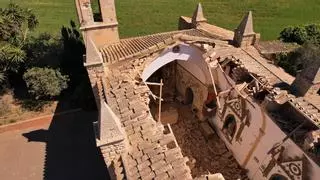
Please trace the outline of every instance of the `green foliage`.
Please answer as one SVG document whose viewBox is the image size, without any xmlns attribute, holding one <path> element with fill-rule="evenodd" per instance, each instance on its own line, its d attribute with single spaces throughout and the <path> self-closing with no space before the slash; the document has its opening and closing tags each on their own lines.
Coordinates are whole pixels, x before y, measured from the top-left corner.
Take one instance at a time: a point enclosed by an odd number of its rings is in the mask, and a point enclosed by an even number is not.
<svg viewBox="0 0 320 180">
<path fill-rule="evenodd" d="M 38 22 L 36 17 L 30 9 L 21 8 L 21 7 L 13 3 L 9 3 L 6 8 L 0 8 L 0 91 L 4 89 L 8 84 L 8 75 L 11 73 L 16 73 L 19 71 L 21 64 L 25 61 L 26 57 L 26 52 L 22 48 L 27 37 L 28 31 L 33 29 L 37 26 Z"/>
<path fill-rule="evenodd" d="M 28 30 L 32 30 L 37 26 L 38 22 L 38 21 L 35 15 L 30 9 L 21 8 L 19 5 L 13 3 L 9 3 L 9 5 L 5 8 L 0 8 L 0 41 L 7 41 L 13 44 L 18 45 L 25 41 L 27 34 Z"/>
<path fill-rule="evenodd" d="M 25 61 L 26 56 L 25 52 L 20 48 L 15 46 L 8 43 L 2 43 L 0 46 L 0 71 L 5 72 L 9 71 L 16 72 L 18 71 L 19 67 L 20 64 Z"/>
<path fill-rule="evenodd" d="M 288 53 L 282 53 L 276 56 L 276 64 L 283 68 L 285 71 L 294 76 L 296 76 L 298 72 L 299 72 L 305 68 L 306 68 L 313 65 L 320 64 L 320 47 L 310 43 L 305 43 L 303 46 L 292 52 Z"/>
<path fill-rule="evenodd" d="M 42 98 L 52 98 L 58 96 L 62 91 L 63 90 L 67 88 L 68 77 L 61 74 L 59 70 L 56 70 L 48 68 L 40 68 L 36 67 L 28 70 L 23 76 L 24 79 L 29 89 L 29 92 L 37 99 Z"/>
<path fill-rule="evenodd" d="M 310 25 L 293 27 L 289 27 L 285 28 L 280 32 L 280 36 L 279 39 L 285 42 L 295 42 L 301 45 L 307 42 L 310 43 L 320 46 L 320 25 L 318 24 L 312 24 Z"/>
<path fill-rule="evenodd" d="M 63 48 L 62 42 L 60 38 L 54 37 L 50 34 L 46 33 L 43 33 L 38 36 L 29 38 L 29 39 L 25 44 L 24 49 L 27 55 L 27 60 L 25 63 L 25 68 L 38 67 L 45 67 L 58 68 L 59 66 L 59 60 L 61 57 L 61 55 Z"/>
</svg>

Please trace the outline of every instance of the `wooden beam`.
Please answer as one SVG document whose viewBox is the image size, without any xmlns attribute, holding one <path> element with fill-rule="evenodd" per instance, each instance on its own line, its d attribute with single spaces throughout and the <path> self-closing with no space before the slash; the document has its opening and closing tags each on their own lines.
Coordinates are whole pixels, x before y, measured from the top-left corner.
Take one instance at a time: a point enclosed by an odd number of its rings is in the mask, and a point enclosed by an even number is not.
<svg viewBox="0 0 320 180">
<path fill-rule="evenodd" d="M 145 84 L 150 85 L 164 86 L 163 85 L 163 83 L 159 83 L 151 82 L 145 82 Z"/>
</svg>

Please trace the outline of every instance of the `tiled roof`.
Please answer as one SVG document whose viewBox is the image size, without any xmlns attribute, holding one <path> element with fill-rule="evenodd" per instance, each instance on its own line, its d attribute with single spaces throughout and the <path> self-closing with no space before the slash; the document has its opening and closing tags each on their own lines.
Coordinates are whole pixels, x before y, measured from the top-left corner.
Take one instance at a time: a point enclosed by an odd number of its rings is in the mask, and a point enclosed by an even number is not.
<svg viewBox="0 0 320 180">
<path fill-rule="evenodd" d="M 219 47 L 215 48 L 216 54 L 217 52 L 216 56 L 221 58 L 222 60 L 228 57 L 232 56 L 236 59 L 238 59 L 249 72 L 253 73 L 266 78 L 270 84 L 271 85 L 276 85 L 282 82 L 289 84 L 293 82 L 294 78 L 288 74 L 282 69 L 278 67 L 268 64 L 267 60 L 261 57 L 258 51 L 253 47 L 248 47 L 247 49 L 235 48 L 232 46 L 230 46 L 226 48 L 221 48 Z"/>
<path fill-rule="evenodd" d="M 172 43 L 172 36 L 179 34 L 183 34 L 191 36 L 207 38 L 213 38 L 210 35 L 200 30 L 194 29 L 189 30 L 175 31 L 163 33 L 155 34 L 146 36 L 124 39 L 120 40 L 120 42 L 108 45 L 103 46 L 100 50 L 105 63 L 112 63 L 126 59 L 132 58 L 134 57 L 138 57 L 146 52 L 150 52 L 151 53 L 158 50 L 166 47 L 167 45 Z"/>
<path fill-rule="evenodd" d="M 274 41 L 260 41 L 257 45 L 256 47 L 258 48 L 261 54 L 268 54 L 284 52 L 288 52 L 292 51 L 300 46 L 294 43 L 286 43 L 276 40 Z"/>
<path fill-rule="evenodd" d="M 319 102 L 319 96 L 311 98 L 300 97 L 296 97 L 292 95 L 288 95 L 289 97 L 289 102 L 311 120 L 312 123 L 318 127 L 320 127 L 320 112 L 319 108 L 316 103 L 318 99 Z"/>
</svg>

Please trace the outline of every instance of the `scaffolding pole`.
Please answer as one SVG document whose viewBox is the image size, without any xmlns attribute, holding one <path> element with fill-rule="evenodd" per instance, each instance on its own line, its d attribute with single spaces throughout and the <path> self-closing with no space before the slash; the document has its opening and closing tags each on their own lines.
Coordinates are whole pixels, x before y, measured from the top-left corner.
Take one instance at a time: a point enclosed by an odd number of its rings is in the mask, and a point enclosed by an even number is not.
<svg viewBox="0 0 320 180">
<path fill-rule="evenodd" d="M 163 81 L 161 78 L 160 83 L 160 89 L 159 104 L 159 116 L 158 114 L 159 118 L 158 116 L 158 121 L 161 122 L 161 109 L 162 97 L 162 93 Z"/>
<path fill-rule="evenodd" d="M 218 94 L 217 91 L 214 78 L 212 72 L 210 65 L 209 63 L 208 66 L 208 67 L 210 75 L 213 85 L 214 90 L 216 97 L 217 105 L 220 112 L 221 108 L 221 107 Z"/>
<path fill-rule="evenodd" d="M 163 84 L 164 86 L 163 82 L 163 78 L 162 80 L 161 78 L 160 83 L 150 82 L 143 82 L 147 85 L 156 86 L 160 86 L 160 90 L 159 95 L 160 93 L 159 97 L 156 96 L 150 91 L 152 95 L 155 99 L 158 98 L 159 100 L 159 107 L 158 114 L 159 112 L 158 117 L 158 121 L 162 122 L 161 121 L 161 109 L 162 101 L 164 101 L 162 98 L 162 94 Z"/>
</svg>

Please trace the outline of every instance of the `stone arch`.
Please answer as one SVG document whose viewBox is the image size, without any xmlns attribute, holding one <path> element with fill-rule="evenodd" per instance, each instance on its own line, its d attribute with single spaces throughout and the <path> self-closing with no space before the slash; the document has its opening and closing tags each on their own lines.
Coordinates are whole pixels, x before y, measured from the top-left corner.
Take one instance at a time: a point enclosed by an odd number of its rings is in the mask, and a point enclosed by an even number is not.
<svg viewBox="0 0 320 180">
<path fill-rule="evenodd" d="M 165 65 L 176 60 L 182 65 L 186 68 L 202 82 L 204 83 L 204 84 L 208 82 L 208 76 L 206 71 L 207 71 L 205 62 L 202 56 L 204 52 L 200 50 L 200 49 L 188 44 L 180 44 L 173 47 L 167 49 L 163 51 L 160 55 L 144 68 L 141 77 L 143 81 L 146 81 L 152 74 Z M 179 51 L 173 51 L 174 47 L 176 47 L 179 46 Z"/>
<path fill-rule="evenodd" d="M 273 174 L 269 179 L 270 180 L 287 180 L 289 179 L 284 176 L 276 173 L 277 174 Z"/>
<path fill-rule="evenodd" d="M 231 142 L 236 133 L 237 129 L 237 125 L 236 118 L 234 115 L 230 114 L 226 116 L 223 126 L 222 130 L 225 134 L 229 141 Z"/>
<path fill-rule="evenodd" d="M 185 101 L 184 99 L 185 103 L 185 104 L 190 105 L 192 105 L 194 97 L 194 94 L 191 88 L 189 87 L 188 87 L 185 92 Z"/>
</svg>

